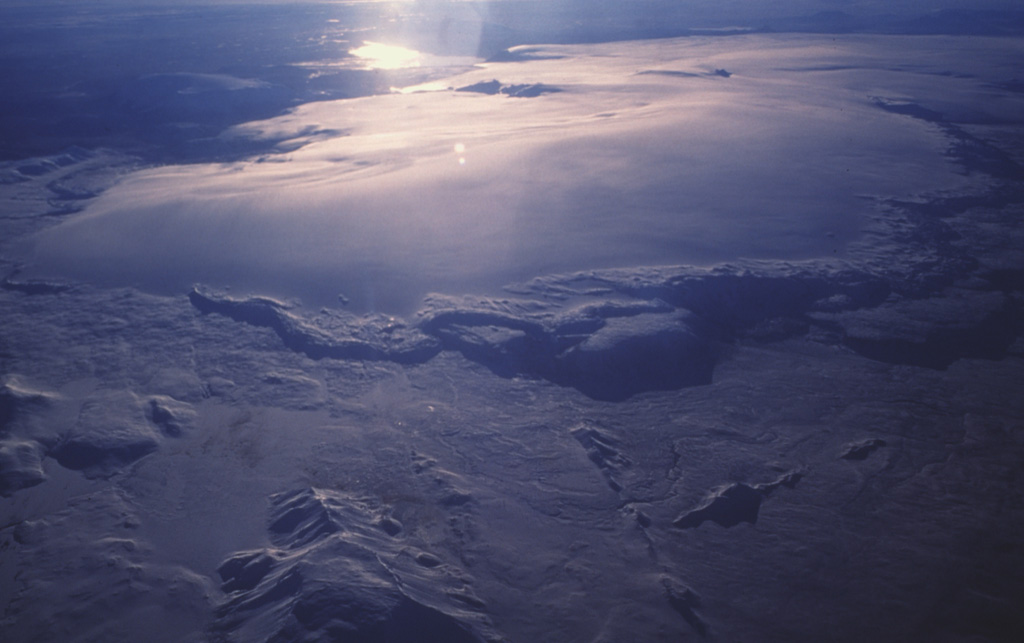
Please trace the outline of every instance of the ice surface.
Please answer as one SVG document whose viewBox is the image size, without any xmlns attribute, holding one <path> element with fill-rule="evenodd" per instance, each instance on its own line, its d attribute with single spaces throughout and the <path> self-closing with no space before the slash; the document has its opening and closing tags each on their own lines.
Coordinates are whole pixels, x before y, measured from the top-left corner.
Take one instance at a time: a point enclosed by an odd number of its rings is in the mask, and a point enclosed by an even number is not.
<svg viewBox="0 0 1024 643">
<path fill-rule="evenodd" d="M 163 642 L 203 640 L 199 635 L 207 618 L 206 600 L 216 586 L 207 577 L 180 566 L 154 562 L 152 548 L 138 536 L 138 517 L 131 505 L 117 494 L 108 490 L 72 500 L 64 510 L 17 524 L 13 538 L 19 545 L 23 562 L 38 571 L 31 581 L 20 580 L 16 598 L 8 603 L 4 624 L 5 638 L 12 640 L 48 640 L 71 637 L 81 640 L 127 640 L 145 631 L 147 639 Z M 65 626 L 74 622 L 73 633 Z"/>
<path fill-rule="evenodd" d="M 685 529 L 699 526 L 704 522 L 710 520 L 724 527 L 732 527 L 742 522 L 755 523 L 763 497 L 757 490 L 745 484 L 736 483 L 714 494 L 704 505 L 685 514 L 673 522 L 674 526 Z"/>
<path fill-rule="evenodd" d="M 170 437 L 180 437 L 186 430 L 194 413 L 187 404 L 164 398 L 154 398 L 145 403 L 133 394 L 126 392 L 111 392 L 98 395 L 85 401 L 82 405 L 75 423 L 52 448 L 51 454 L 63 467 L 82 471 L 89 477 L 108 477 L 136 460 L 157 450 L 161 443 L 161 434 Z"/>
<path fill-rule="evenodd" d="M 878 438 L 873 438 L 850 444 L 840 457 L 849 460 L 865 460 L 871 453 L 880 448 L 887 446 L 885 440 Z"/>
<path fill-rule="evenodd" d="M 290 639 L 317 637 L 379 642 L 408 642 L 430 640 L 461 642 L 480 641 L 494 637 L 481 611 L 485 606 L 465 585 L 469 578 L 424 551 L 414 556 L 401 537 L 401 530 L 394 518 L 379 515 L 365 503 L 328 490 L 306 489 L 272 496 L 269 532 L 278 549 L 235 554 L 217 569 L 229 597 L 219 609 L 214 631 L 245 641 L 266 636 Z"/>
<path fill-rule="evenodd" d="M 442 84 L 460 88 L 499 79 L 496 95 L 443 90 L 306 105 L 285 116 L 235 128 L 208 143 L 261 151 L 251 161 L 138 169 L 140 161 L 120 152 L 74 149 L 0 167 L 0 600 L 5 640 L 146 641 L 364 640 L 619 641 L 1019 640 L 1024 498 L 1018 479 L 1024 448 L 1021 203 L 1020 43 L 1013 39 L 763 35 L 601 45 L 528 47 Z M 244 70 L 194 70 L 184 79 L 217 95 L 263 91 Z M 525 100 L 499 92 L 519 86 L 560 88 Z M 172 95 L 183 78 L 168 70 L 154 81 Z M 374 283 L 352 269 L 373 264 L 381 277 Z M 40 265 L 23 249 L 31 234 Z"/>
<path fill-rule="evenodd" d="M 189 295 L 190 302 L 203 313 L 215 312 L 245 323 L 272 328 L 289 348 L 302 352 L 312 358 L 388 360 L 404 363 L 415 363 L 427 360 L 437 354 L 442 346 L 437 340 L 414 330 L 409 330 L 392 318 L 383 318 L 377 325 L 371 319 L 357 325 L 341 316 L 341 324 L 330 324 L 326 332 L 287 312 L 284 304 L 265 298 L 238 300 L 223 296 L 212 296 L 195 289 Z M 350 329 L 342 328 L 347 320 Z M 347 338 L 350 333 L 359 335 Z"/>
<path fill-rule="evenodd" d="M 798 472 L 791 472 L 772 482 L 753 485 L 742 483 L 734 483 L 714 491 L 699 507 L 685 513 L 673 521 L 672 525 L 677 528 L 686 529 L 698 527 L 706 521 L 712 521 L 723 527 L 730 528 L 742 522 L 753 524 L 757 522 L 758 514 L 763 500 L 780 486 L 793 488 L 804 475 Z"/>
<path fill-rule="evenodd" d="M 36 390 L 23 383 L 20 377 L 7 375 L 0 389 L 0 494 L 5 495 L 43 482 L 47 477 L 41 463 L 47 452 L 47 443 L 52 444 L 53 435 L 39 422 L 41 416 L 59 402 L 59 396 L 51 392 Z"/>
<path fill-rule="evenodd" d="M 973 83 L 967 78 L 946 77 L 940 90 L 927 72 L 964 64 L 964 58 L 912 60 L 914 71 L 902 71 L 890 61 L 907 53 L 886 50 L 885 39 L 850 36 L 830 52 L 811 40 L 750 36 L 736 41 L 678 41 L 545 49 L 561 59 L 489 64 L 458 79 L 462 87 L 499 77 L 510 86 L 544 84 L 564 90 L 525 101 L 457 92 L 399 94 L 304 106 L 281 118 L 237 128 L 231 136 L 280 141 L 295 139 L 303 148 L 242 163 L 161 168 L 138 173 L 92 203 L 87 214 L 41 234 L 30 257 L 32 277 L 75 276 L 103 283 L 133 285 L 162 293 L 184 293 L 194 282 L 301 298 L 308 305 L 332 304 L 342 292 L 356 310 L 409 314 L 428 291 L 493 293 L 501 285 L 543 273 L 637 265 L 702 264 L 746 258 L 785 259 L 844 256 L 884 197 L 910 195 L 937 189 L 967 189 L 973 179 L 960 175 L 946 158 L 947 136 L 932 124 L 878 108 L 871 97 L 916 94 L 919 102 L 938 100 L 943 92 Z M 684 78 L 638 72 L 660 69 L 705 73 L 724 68 L 734 71 L 729 78 Z M 800 71 L 831 59 L 856 62 L 850 69 L 824 72 Z M 964 73 L 973 73 L 985 60 L 973 58 Z"/>
</svg>

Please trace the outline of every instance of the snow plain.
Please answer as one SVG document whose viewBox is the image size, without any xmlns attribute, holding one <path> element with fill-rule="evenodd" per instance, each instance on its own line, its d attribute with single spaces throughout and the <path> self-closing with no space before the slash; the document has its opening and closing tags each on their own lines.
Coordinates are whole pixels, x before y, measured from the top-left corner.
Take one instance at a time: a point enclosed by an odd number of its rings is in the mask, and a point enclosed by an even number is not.
<svg viewBox="0 0 1024 643">
<path fill-rule="evenodd" d="M 1011 641 L 1022 633 L 1024 495 L 1019 487 L 1024 373 L 1020 309 L 1024 278 L 1022 99 L 1016 74 L 1024 55 L 1020 40 L 959 37 L 750 35 L 524 48 L 443 82 L 446 88 L 302 105 L 284 116 L 233 127 L 222 139 L 269 140 L 279 149 L 243 161 L 141 168 L 117 152 L 85 150 L 5 164 L 3 171 L 3 324 L 0 330 L 0 581 L 5 639 L 84 641 L 529 641 Z M 202 77 L 226 92 L 253 87 Z"/>
<path fill-rule="evenodd" d="M 456 89 L 307 104 L 278 119 L 234 127 L 221 137 L 269 140 L 293 151 L 237 163 L 163 167 L 139 173 L 102 195 L 83 216 L 44 233 L 34 247 L 32 276 L 43 278 L 72 274 L 114 285 L 129 285 L 165 294 L 185 291 L 195 282 L 302 299 L 308 305 L 332 304 L 341 292 L 360 310 L 409 315 L 428 291 L 495 293 L 502 285 L 547 273 L 639 265 L 705 265 L 738 259 L 799 259 L 845 255 L 883 197 L 968 188 L 971 184 L 943 154 L 948 143 L 931 124 L 880 110 L 877 101 L 909 101 L 941 111 L 945 95 L 985 91 L 965 78 L 935 84 L 931 76 L 947 72 L 951 61 L 926 53 L 948 46 L 940 37 L 915 49 L 868 35 L 825 47 L 817 38 L 751 36 L 717 40 L 682 40 L 576 47 L 529 47 L 518 62 L 489 63 L 448 81 L 450 87 L 470 88 L 493 79 L 506 86 L 543 86 L 559 90 L 528 99 Z M 999 42 L 972 53 L 957 73 L 1013 75 Z M 1020 99 L 990 91 L 993 98 L 968 119 L 1007 117 L 1021 108 Z"/>
</svg>

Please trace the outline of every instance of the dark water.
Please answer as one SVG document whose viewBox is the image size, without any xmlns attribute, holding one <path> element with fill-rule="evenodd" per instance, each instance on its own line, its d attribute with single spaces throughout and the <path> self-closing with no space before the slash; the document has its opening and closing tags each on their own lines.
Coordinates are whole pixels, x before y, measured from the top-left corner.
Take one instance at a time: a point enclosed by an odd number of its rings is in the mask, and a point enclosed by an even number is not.
<svg viewBox="0 0 1024 643">
<path fill-rule="evenodd" d="M 375 5 L 308 5 L 133 8 L 89 5 L 0 8 L 0 133 L 0 159 L 11 160 L 58 152 L 72 145 L 88 148 L 110 147 L 140 155 L 146 160 L 162 162 L 216 160 L 218 155 L 252 152 L 202 144 L 230 125 L 275 116 L 297 104 L 378 93 L 396 82 L 395 74 L 351 69 L 316 75 L 298 64 L 344 58 L 351 45 L 380 36 L 377 25 L 386 23 Z M 224 76 L 259 81 L 260 87 L 244 99 L 224 101 L 218 106 L 189 104 L 187 79 L 179 74 Z"/>
<path fill-rule="evenodd" d="M 607 3 L 580 0 L 484 2 L 359 3 L 137 7 L 129 4 L 88 3 L 0 6 L 0 161 L 57 153 L 71 146 L 116 148 L 155 162 L 190 162 L 228 160 L 261 151 L 250 148 L 230 149 L 205 142 L 231 125 L 278 115 L 295 105 L 313 101 L 370 95 L 423 80 L 425 72 L 335 69 L 328 73 L 313 73 L 301 63 L 344 59 L 349 48 L 366 40 L 382 41 L 441 56 L 500 57 L 506 48 L 520 44 L 577 43 L 658 38 L 707 33 L 723 34 L 762 31 L 1018 34 L 1024 32 L 1024 12 L 940 11 L 921 16 L 904 12 L 879 16 L 826 12 L 796 18 L 781 7 L 769 12 L 757 7 L 721 7 L 708 3 L 681 3 L 658 0 L 624 3 Z M 173 82 L 156 83 L 151 77 L 179 73 L 224 75 L 267 83 L 259 100 L 227 101 L 220 110 L 194 109 L 181 99 Z"/>
<path fill-rule="evenodd" d="M 223 160 L 260 151 L 249 148 L 226 150 L 222 144 L 213 147 L 204 142 L 231 125 L 275 116 L 300 103 L 370 95 L 421 81 L 428 72 L 339 69 L 314 74 L 305 63 L 342 60 L 365 40 L 385 41 L 437 55 L 488 58 L 519 42 L 608 40 L 637 30 L 635 24 L 625 27 L 608 17 L 590 15 L 586 21 L 569 20 L 573 6 L 527 3 L 439 3 L 435 2 L 137 7 L 94 3 L 0 8 L 0 160 L 13 160 L 59 152 L 71 146 L 117 148 L 156 162 L 189 162 Z M 224 75 L 265 82 L 264 94 L 252 100 L 225 101 L 219 109 L 197 108 L 182 100 L 182 85 L 166 75 L 183 74 Z"/>
</svg>

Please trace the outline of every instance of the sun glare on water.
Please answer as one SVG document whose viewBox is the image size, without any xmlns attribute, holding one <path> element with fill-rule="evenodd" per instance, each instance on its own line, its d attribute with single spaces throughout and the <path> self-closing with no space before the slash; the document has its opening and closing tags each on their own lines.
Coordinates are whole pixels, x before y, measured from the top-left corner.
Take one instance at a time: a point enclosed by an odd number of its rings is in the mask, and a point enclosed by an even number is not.
<svg viewBox="0 0 1024 643">
<path fill-rule="evenodd" d="M 370 69 L 398 69 L 416 67 L 420 66 L 423 55 L 414 50 L 392 45 L 366 41 L 361 47 L 351 50 L 349 53 L 363 60 Z"/>
</svg>

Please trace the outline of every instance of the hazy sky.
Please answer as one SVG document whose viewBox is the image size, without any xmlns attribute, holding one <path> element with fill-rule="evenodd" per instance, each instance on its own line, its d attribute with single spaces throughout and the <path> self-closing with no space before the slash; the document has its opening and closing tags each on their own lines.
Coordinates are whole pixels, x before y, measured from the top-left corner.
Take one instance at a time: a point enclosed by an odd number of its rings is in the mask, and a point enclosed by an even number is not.
<svg viewBox="0 0 1024 643">
<path fill-rule="evenodd" d="M 753 13 L 764 13 L 766 9 L 774 13 L 802 13 L 831 10 L 872 13 L 911 12 L 920 13 L 943 9 L 1021 9 L 1020 0 L 776 0 L 767 7 L 765 3 L 755 0 L 663 0 L 664 4 L 675 6 L 691 6 L 697 9 L 717 8 L 725 12 L 734 12 L 746 9 Z M 457 0 L 174 0 L 77 0 L 37 0 L 22 2 L 16 0 L 7 4 L 37 5 L 47 3 L 80 6 L 93 4 L 157 5 L 204 4 L 278 4 L 301 3 L 344 4 L 368 2 L 381 2 L 399 4 L 441 4 Z M 621 4 L 620 0 L 501 0 L 505 2 L 542 2 L 546 4 L 576 4 L 590 8 L 609 3 L 615 5 Z M 637 4 L 656 4 L 656 0 Z"/>
</svg>

